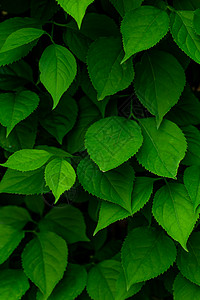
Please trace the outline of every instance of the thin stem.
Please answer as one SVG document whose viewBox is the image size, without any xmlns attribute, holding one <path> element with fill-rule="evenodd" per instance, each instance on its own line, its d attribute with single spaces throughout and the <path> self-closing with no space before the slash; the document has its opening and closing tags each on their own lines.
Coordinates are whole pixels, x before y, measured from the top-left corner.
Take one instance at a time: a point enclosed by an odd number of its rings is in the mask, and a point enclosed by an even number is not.
<svg viewBox="0 0 200 300">
<path fill-rule="evenodd" d="M 68 24 L 63 24 L 52 21 L 46 23 L 49 23 L 54 24 L 54 25 L 62 27 L 68 27 Z"/>
<path fill-rule="evenodd" d="M 52 43 L 55 45 L 55 43 L 51 35 L 47 32 L 46 33 L 49 37 Z"/>
</svg>

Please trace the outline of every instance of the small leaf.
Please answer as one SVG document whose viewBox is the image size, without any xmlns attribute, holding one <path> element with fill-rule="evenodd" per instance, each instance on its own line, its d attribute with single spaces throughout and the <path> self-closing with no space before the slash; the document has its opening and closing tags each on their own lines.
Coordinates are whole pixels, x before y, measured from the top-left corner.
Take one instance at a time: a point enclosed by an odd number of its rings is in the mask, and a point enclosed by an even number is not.
<svg viewBox="0 0 200 300">
<path fill-rule="evenodd" d="M 122 59 L 124 54 L 122 44 L 120 38 L 109 37 L 105 38 L 100 38 L 93 43 L 90 47 L 88 53 L 87 61 L 88 67 L 88 71 L 93 85 L 97 91 L 98 95 L 98 100 L 103 100 L 106 96 L 114 94 L 126 88 L 130 85 L 133 80 L 134 76 L 133 64 L 131 60 L 122 65 L 120 63 Z"/>
<path fill-rule="evenodd" d="M 34 171 L 25 172 L 15 171 L 17 170 L 8 169 L 0 183 L 0 193 L 10 193 L 26 195 L 36 194 L 40 194 L 44 192 L 45 190 L 44 174 L 44 170 L 43 169 L 39 169 Z"/>
<path fill-rule="evenodd" d="M 152 6 L 143 6 L 130 11 L 126 14 L 122 22 L 121 29 L 122 34 L 125 53 L 125 57 L 123 58 L 122 62 L 124 62 L 130 57 L 136 53 L 150 48 L 157 44 L 166 34 L 169 28 L 169 21 L 168 14 L 164 11 Z"/>
<path fill-rule="evenodd" d="M 30 287 L 29 282 L 27 278 L 22 270 L 12 269 L 4 269 L 0 271 L 0 282 L 1 280 L 0 290 L 1 300 L 5 299 L 13 300 L 22 299 L 22 297 Z"/>
<path fill-rule="evenodd" d="M 84 289 L 86 285 L 87 277 L 87 273 L 84 267 L 80 265 L 73 264 L 69 264 L 63 278 L 59 284 L 56 287 L 53 292 L 48 299 L 51 300 L 73 300 L 77 298 L 81 293 Z"/>
<path fill-rule="evenodd" d="M 78 166 L 77 170 L 78 178 L 81 184 L 85 190 L 94 195 L 100 198 L 111 202 L 119 205 L 131 212 L 131 195 L 133 187 L 134 176 L 134 172 L 132 168 L 127 163 L 113 170 L 106 172 L 101 172 L 96 164 L 91 161 L 87 156 L 85 159 L 81 160 Z"/>
<path fill-rule="evenodd" d="M 7 127 L 7 136 L 8 136 L 17 123 L 23 120 L 31 114 L 37 107 L 39 103 L 39 99 L 38 95 L 33 92 L 29 91 L 20 91 L 22 92 L 12 93 L 6 93 L 0 94 L 0 121 L 3 126 Z"/>
<path fill-rule="evenodd" d="M 176 11 L 172 13 L 171 14 L 171 31 L 173 38 L 177 44 L 180 48 L 182 50 L 197 63 L 200 63 L 200 36 L 198 36 L 193 27 L 193 25 L 194 11 Z"/>
<path fill-rule="evenodd" d="M 166 52 L 160 51 L 152 51 L 143 55 L 141 62 L 136 65 L 135 91 L 141 103 L 148 109 L 150 113 L 156 116 L 157 126 L 159 127 L 165 114 L 177 103 L 184 88 L 186 82 L 184 70 L 177 60 L 170 54 Z"/>
<path fill-rule="evenodd" d="M 144 140 L 142 146 L 136 156 L 138 160 L 146 169 L 155 174 L 159 176 L 163 176 L 171 178 L 175 178 L 179 164 L 185 155 L 187 144 L 184 136 L 182 132 L 177 125 L 167 120 L 163 120 L 158 130 L 157 128 L 155 118 L 145 118 L 140 120 L 141 127 Z"/>
<path fill-rule="evenodd" d="M 176 258 L 176 248 L 174 244 L 171 239 L 164 234 L 163 231 L 157 230 L 154 228 L 143 227 L 139 227 L 131 231 L 126 238 L 122 248 L 122 263 L 124 270 L 126 278 L 128 289 L 133 284 L 147 280 L 156 277 L 166 271 L 172 265 Z"/>
<path fill-rule="evenodd" d="M 184 185 L 182 184 L 170 183 L 164 186 L 156 192 L 154 199 L 152 211 L 154 216 L 157 221 L 167 232 L 172 238 L 180 243 L 183 248 L 187 251 L 187 241 L 193 229 L 198 218 L 199 213 L 194 213 L 194 210 L 192 201 L 188 195 Z"/>
<path fill-rule="evenodd" d="M 61 195 L 63 193 L 71 188 L 75 182 L 76 178 L 76 174 L 73 168 L 68 162 L 64 160 L 59 158 L 55 158 L 50 162 L 47 165 L 45 169 L 45 179 L 47 184 L 52 191 L 54 196 L 55 196 L 55 202 L 57 202 Z"/>
<path fill-rule="evenodd" d="M 45 300 L 49 296 L 56 285 L 60 280 L 63 276 L 66 266 L 67 266 L 68 250 L 66 243 L 63 239 L 54 233 L 50 232 L 41 232 L 32 240 L 27 244 L 23 251 L 22 256 L 22 263 L 25 273 L 31 280 L 40 290 L 46 297 Z"/>
<path fill-rule="evenodd" d="M 188 127 L 183 127 L 182 129 L 187 141 L 187 145 L 188 145 L 186 154 L 182 162 L 184 164 L 188 166 L 193 165 L 195 165 L 200 166 L 200 154 L 199 150 L 200 144 L 200 133 L 198 129 L 194 126 L 186 126 Z"/>
<path fill-rule="evenodd" d="M 54 44 L 47 47 L 44 51 L 40 59 L 39 68 L 41 73 L 40 78 L 45 87 L 52 97 L 54 102 L 53 109 L 57 106 L 62 95 L 69 87 L 73 81 L 76 75 L 77 69 L 76 61 L 74 57 L 69 50 L 62 46 Z"/>
<path fill-rule="evenodd" d="M 47 230 L 54 232 L 59 235 L 64 239 L 65 239 L 67 243 L 73 243 L 81 241 L 89 241 L 89 240 L 86 235 L 86 227 L 82 213 L 76 208 L 71 205 L 68 205 L 59 207 L 56 208 L 52 208 L 49 213 L 46 214 L 44 218 L 40 221 L 39 226 L 40 230 L 44 231 Z"/>
<path fill-rule="evenodd" d="M 179 273 L 176 278 L 174 282 L 173 288 L 174 290 L 173 297 L 174 295 L 174 300 L 181 300 L 185 299 L 190 300 L 199 300 L 200 296 L 200 286 L 197 285 L 188 280 L 181 275 L 181 273 Z"/>
<path fill-rule="evenodd" d="M 12 205 L 8 206 L 4 206 L 0 208 L 0 224 L 9 225 L 9 226 L 13 226 L 13 228 L 21 230 L 29 221 L 31 221 L 31 217 L 26 209 L 24 208 Z"/>
<path fill-rule="evenodd" d="M 48 152 L 43 150 L 33 149 L 24 149 L 16 152 L 8 158 L 8 159 L 5 164 L 0 164 L 1 166 L 20 171 L 30 171 L 35 170 L 43 166 L 52 156 L 53 155 Z"/>
<path fill-rule="evenodd" d="M 64 10 L 75 19 L 78 25 L 79 29 L 80 29 L 83 17 L 84 17 L 87 7 L 95 0 L 57 0 L 57 1 Z"/>
<path fill-rule="evenodd" d="M 200 167 L 198 166 L 192 166 L 188 168 L 187 167 L 184 173 L 184 183 L 188 193 L 193 203 L 194 208 L 194 212 L 197 209 L 200 204 Z"/>
<path fill-rule="evenodd" d="M 19 244 L 24 237 L 24 232 L 13 227 L 8 225 L 2 224 L 0 222 L 0 264 L 1 264 L 6 261 L 15 249 Z"/>
<path fill-rule="evenodd" d="M 0 50 L 0 54 L 8 51 L 13 50 L 24 45 L 28 44 L 41 37 L 45 32 L 43 30 L 35 28 L 23 28 L 16 31 L 15 31 L 9 35 L 5 42 Z"/>
<path fill-rule="evenodd" d="M 179 248 L 177 259 L 177 265 L 182 275 L 192 282 L 198 285 L 200 285 L 200 232 L 194 232 L 191 236 L 188 243 L 188 252 L 187 252 L 181 248 Z"/>
<path fill-rule="evenodd" d="M 104 172 L 108 171 L 117 167 L 126 161 L 138 151 L 142 144 L 143 139 L 140 128 L 136 122 L 122 117 L 115 116 L 102 119 L 96 122 L 90 126 L 86 134 L 85 139 L 85 145 L 88 152 L 91 158 L 99 167 Z"/>
</svg>

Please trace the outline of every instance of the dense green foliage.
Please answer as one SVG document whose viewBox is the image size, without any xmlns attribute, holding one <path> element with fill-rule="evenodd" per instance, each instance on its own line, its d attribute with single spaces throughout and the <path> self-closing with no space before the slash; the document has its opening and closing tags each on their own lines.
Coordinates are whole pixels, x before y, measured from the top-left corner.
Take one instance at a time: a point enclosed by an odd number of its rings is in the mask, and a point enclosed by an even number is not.
<svg viewBox="0 0 200 300">
<path fill-rule="evenodd" d="M 97 300 L 200 300 L 200 225 L 199 220 L 200 186 L 200 4 L 198 0 L 16 0 L 0 0 L 0 7 L 0 181 L 0 300 L 86 300 L 90 299 Z"/>
</svg>

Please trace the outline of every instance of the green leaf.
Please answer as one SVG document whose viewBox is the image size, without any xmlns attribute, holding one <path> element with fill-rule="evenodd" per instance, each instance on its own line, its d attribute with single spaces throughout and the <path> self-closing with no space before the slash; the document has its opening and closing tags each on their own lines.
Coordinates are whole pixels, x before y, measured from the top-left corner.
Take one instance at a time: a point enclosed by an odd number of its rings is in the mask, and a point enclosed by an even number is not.
<svg viewBox="0 0 200 300">
<path fill-rule="evenodd" d="M 126 278 L 128 289 L 133 284 L 147 280 L 156 277 L 164 272 L 172 265 L 176 258 L 176 248 L 174 244 L 171 239 L 164 234 L 163 231 L 157 230 L 154 228 L 144 227 L 140 227 L 131 231 L 126 238 L 122 248 L 122 263 L 124 270 Z"/>
<path fill-rule="evenodd" d="M 53 109 L 57 106 L 62 95 L 69 87 L 73 81 L 76 75 L 77 69 L 76 61 L 74 57 L 69 50 L 62 46 L 54 44 L 47 47 L 44 51 L 40 59 L 39 64 L 39 68 L 41 73 L 40 75 L 40 79 L 43 84 L 52 97 L 54 102 Z M 48 75 L 51 74 L 51 76 Z"/>
<path fill-rule="evenodd" d="M 35 28 L 22 28 L 10 34 L 3 45 L 0 50 L 0 54 L 11 50 L 15 50 L 17 48 L 30 43 L 39 38 L 46 32 L 42 30 Z"/>
<path fill-rule="evenodd" d="M 196 127 L 192 126 L 186 126 L 188 127 L 183 127 L 182 129 L 187 141 L 187 145 L 188 145 L 186 154 L 182 162 L 184 164 L 189 166 L 192 165 L 196 165 L 200 166 L 200 154 L 199 150 L 200 144 L 200 133 L 198 129 Z"/>
<path fill-rule="evenodd" d="M 31 217 L 26 209 L 24 208 L 12 205 L 13 206 L 5 206 L 0 208 L 0 224 L 6 225 L 13 226 L 13 228 L 21 230 L 29 221 L 31 221 Z"/>
<path fill-rule="evenodd" d="M 53 155 L 44 150 L 32 149 L 24 149 L 16 152 L 8 158 L 8 159 L 4 164 L 0 164 L 0 166 L 6 167 L 12 169 L 20 171 L 30 171 L 35 170 L 43 166 L 52 156 Z"/>
<path fill-rule="evenodd" d="M 168 14 L 164 11 L 152 6 L 143 6 L 130 11 L 130 12 L 126 13 L 121 25 L 121 29 L 123 40 L 125 55 L 122 61 L 123 63 L 130 57 L 136 53 L 150 48 L 157 44 L 166 34 L 169 28 L 169 21 Z"/>
<path fill-rule="evenodd" d="M 81 293 L 84 289 L 86 285 L 87 277 L 87 273 L 84 267 L 80 265 L 73 264 L 69 264 L 66 271 L 64 276 L 60 283 L 57 285 L 53 292 L 48 299 L 51 300 L 73 300 L 77 298 Z"/>
<path fill-rule="evenodd" d="M 140 128 L 136 122 L 122 117 L 115 116 L 102 119 L 96 122 L 90 126 L 86 134 L 85 139 L 85 146 L 92 160 L 99 166 L 100 170 L 104 172 L 108 171 L 117 167 L 126 161 L 138 151 L 142 144 L 143 139 Z"/>
<path fill-rule="evenodd" d="M 0 222 L 0 264 L 1 264 L 6 261 L 15 249 L 19 244 L 24 237 L 24 232 L 13 227 L 8 225 L 2 224 Z"/>
<path fill-rule="evenodd" d="M 7 136 L 8 136 L 17 123 L 23 120 L 31 114 L 37 107 L 39 103 L 39 99 L 38 95 L 33 92 L 27 90 L 15 93 L 6 93 L 0 94 L 0 122 L 3 126 L 7 127 Z"/>
<path fill-rule="evenodd" d="M 191 236 L 188 243 L 188 252 L 187 252 L 181 248 L 179 248 L 177 259 L 177 265 L 182 275 L 192 282 L 198 285 L 200 285 L 200 232 L 194 232 Z"/>
<path fill-rule="evenodd" d="M 30 196 L 26 196 L 24 200 L 25 203 L 27 208 L 31 211 L 40 215 L 41 216 L 42 216 L 44 209 L 44 199 L 42 195 L 28 195 Z"/>
<path fill-rule="evenodd" d="M 186 82 L 184 70 L 177 60 L 170 54 L 166 52 L 160 51 L 152 51 L 143 55 L 141 62 L 136 65 L 136 69 L 135 88 L 136 94 L 142 104 L 148 109 L 150 113 L 156 116 L 157 127 L 159 127 L 165 114 L 177 103 L 184 88 Z"/>
<path fill-rule="evenodd" d="M 56 285 L 60 280 L 63 276 L 66 266 L 67 266 L 68 250 L 66 243 L 61 237 L 52 232 L 41 232 L 32 240 L 27 244 L 23 251 L 22 256 L 22 263 L 25 273 L 30 280 L 37 286 L 47 299 Z"/>
<path fill-rule="evenodd" d="M 173 38 L 182 51 L 183 51 L 196 62 L 200 64 L 200 36 L 198 36 L 193 27 L 193 23 L 194 13 L 193 11 L 176 11 L 171 14 L 171 33 L 173 37 Z"/>
<path fill-rule="evenodd" d="M 144 0 L 110 0 L 110 1 L 122 17 L 128 12 L 141 6 L 141 5 L 143 1 Z"/>
<path fill-rule="evenodd" d="M 197 209 L 200 204 L 200 167 L 198 166 L 192 166 L 188 168 L 187 167 L 184 173 L 184 183 L 188 193 L 193 203 L 194 211 Z"/>
<path fill-rule="evenodd" d="M 39 226 L 40 230 L 44 231 L 47 230 L 54 232 L 59 235 L 64 239 L 65 239 L 67 243 L 73 243 L 81 241 L 89 241 L 89 240 L 86 235 L 86 227 L 82 213 L 76 208 L 71 205 L 65 205 L 67 206 L 55 207 L 57 208 L 52 208 L 49 213 L 46 214 L 44 218 L 40 221 Z"/>
<path fill-rule="evenodd" d="M 199 0 L 189 0 L 191 1 L 185 0 L 174 0 L 173 3 L 174 8 L 178 10 L 194 10 L 199 8 Z"/>
<path fill-rule="evenodd" d="M 194 13 L 193 24 L 193 28 L 194 26 L 195 31 L 199 36 L 200 34 L 200 9 L 197 9 Z"/>
<path fill-rule="evenodd" d="M 23 17 L 14 17 L 16 18 L 11 18 L 3 22 L 1 22 L 0 27 L 0 52 L 4 44 L 9 36 L 14 32 L 20 29 L 27 28 L 39 28 L 41 27 L 40 23 L 36 20 L 32 18 Z M 0 53 L 0 65 L 4 65 L 12 63 L 18 60 L 27 55 L 30 50 L 31 52 L 31 50 L 35 44 L 34 40 L 33 42 L 30 43 L 16 48 L 17 49 L 10 50 L 6 52 Z"/>
<path fill-rule="evenodd" d="M 99 213 L 99 216 L 97 226 L 95 230 L 94 235 L 99 231 L 104 228 L 113 223 L 117 221 L 128 217 L 132 215 L 141 209 L 146 203 L 149 199 L 152 193 L 153 189 L 153 184 L 155 180 L 154 178 L 146 177 L 137 177 L 134 184 L 133 188 L 132 197 L 132 204 L 131 213 L 119 206 L 119 205 L 111 203 L 104 201 L 102 201 Z"/>
<path fill-rule="evenodd" d="M 40 194 L 44 192 L 45 190 L 44 174 L 44 170 L 43 169 L 39 169 L 34 171 L 25 172 L 15 171 L 17 170 L 8 169 L 0 183 L 0 193 L 5 193 L 20 194 L 27 195 L 36 194 Z"/>
<path fill-rule="evenodd" d="M 194 213 L 194 210 L 192 201 L 188 195 L 185 187 L 183 184 L 175 183 L 170 183 L 161 188 L 157 191 L 154 198 L 152 211 L 154 216 L 157 221 L 167 232 L 172 238 L 180 243 L 183 248 L 187 251 L 187 241 L 193 229 L 198 218 L 199 213 Z"/>
<path fill-rule="evenodd" d="M 40 120 L 41 125 L 51 134 L 55 137 L 60 144 L 62 144 L 62 141 L 64 137 L 73 127 L 76 121 L 77 116 L 78 112 L 78 108 L 76 103 L 74 99 L 72 97 L 65 93 L 60 100 L 60 101 L 57 107 L 53 111 L 49 110 L 43 110 L 43 112 L 42 116 Z"/>
<path fill-rule="evenodd" d="M 48 163 L 45 169 L 45 179 L 47 184 L 52 191 L 54 196 L 55 196 L 55 202 L 57 202 L 60 197 L 63 193 L 71 188 L 75 182 L 76 178 L 76 174 L 73 168 L 68 162 L 64 160 L 59 158 L 54 159 Z"/>
<path fill-rule="evenodd" d="M 104 38 L 100 38 L 93 43 L 90 47 L 88 53 L 87 62 L 89 75 L 91 79 L 93 85 L 97 91 L 98 95 L 98 100 L 103 100 L 106 96 L 114 94 L 128 87 L 131 83 L 133 81 L 134 75 L 133 65 L 131 59 L 122 65 L 120 63 L 122 59 L 124 54 L 121 39 L 112 37 L 106 37 Z"/>
<path fill-rule="evenodd" d="M 13 300 L 22 299 L 22 297 L 30 287 L 29 282 L 27 278 L 22 270 L 12 269 L 4 269 L 0 271 L 0 282 L 1 280 L 0 290 L 1 300 L 5 299 Z"/>
<path fill-rule="evenodd" d="M 53 147 L 51 146 L 44 145 L 40 145 L 35 147 L 37 149 L 46 151 L 55 156 L 63 158 L 72 158 L 73 156 L 69 153 L 65 151 L 60 148 Z"/>
<path fill-rule="evenodd" d="M 33 81 L 33 76 L 31 67 L 25 61 L 21 60 L 19 61 L 14 63 L 10 65 L 0 67 L 0 89 L 5 90 L 12 90 L 25 85 L 26 84 Z"/>
<path fill-rule="evenodd" d="M 121 269 L 121 265 L 120 262 L 113 260 L 108 260 L 102 262 L 95 266 L 89 271 L 88 276 L 87 287 L 87 291 L 90 297 L 95 300 L 115 300 L 116 288 L 116 282 L 120 273 Z"/>
<path fill-rule="evenodd" d="M 41 20 L 45 22 L 46 20 L 46 22 L 50 19 L 52 19 L 53 15 L 58 11 L 59 7 L 56 2 L 57 1 L 51 0 L 43 0 L 37 1 L 31 0 L 30 7 L 30 11 L 31 17 L 32 17 L 41 21 Z"/>
<path fill-rule="evenodd" d="M 198 300 L 200 297 L 200 286 L 197 285 L 188 280 L 181 275 L 181 273 L 179 273 L 176 278 L 174 282 L 173 288 L 174 290 L 173 297 L 174 295 L 174 300 L 181 300 L 185 299 L 190 300 Z"/>
<path fill-rule="evenodd" d="M 75 19 L 78 25 L 79 29 L 80 29 L 83 17 L 84 17 L 87 7 L 95 0 L 57 0 L 57 1 L 64 10 Z"/>
<path fill-rule="evenodd" d="M 182 94 L 180 99 L 176 105 L 172 108 L 166 116 L 166 118 L 174 122 L 178 125 L 183 126 L 187 126 L 192 124 L 195 125 L 200 124 L 200 103 L 198 99 L 192 92 L 189 86 L 187 84 Z"/>
<path fill-rule="evenodd" d="M 146 169 L 155 174 L 159 176 L 163 176 L 171 178 L 175 178 L 179 164 L 185 155 L 187 144 L 184 136 L 182 132 L 177 125 L 167 120 L 163 120 L 158 130 L 157 128 L 155 118 L 146 118 L 144 119 L 140 119 L 143 137 L 144 139 L 143 144 L 136 156 L 140 164 L 142 164 Z"/>
<path fill-rule="evenodd" d="M 106 200 L 119 205 L 131 212 L 131 195 L 133 187 L 134 176 L 134 172 L 131 166 L 125 164 L 113 170 L 106 172 L 101 172 L 96 164 L 91 161 L 87 156 L 86 158 L 81 161 L 78 166 L 77 170 L 78 178 L 81 184 L 85 190 L 94 195 L 104 200 Z"/>
</svg>

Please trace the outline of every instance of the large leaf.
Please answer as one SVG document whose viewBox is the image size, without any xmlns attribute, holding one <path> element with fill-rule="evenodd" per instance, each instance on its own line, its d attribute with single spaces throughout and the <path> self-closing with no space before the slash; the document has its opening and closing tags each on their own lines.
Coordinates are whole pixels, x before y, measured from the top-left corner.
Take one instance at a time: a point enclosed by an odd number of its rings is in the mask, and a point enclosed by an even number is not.
<svg viewBox="0 0 200 300">
<path fill-rule="evenodd" d="M 163 232 L 154 228 L 143 227 L 139 227 L 131 231 L 126 238 L 122 248 L 122 263 L 124 270 L 127 282 L 127 286 L 129 289 L 131 285 L 140 282 L 156 277 L 168 269 L 172 265 L 176 258 L 176 248 L 174 244 L 170 238 L 166 236 Z"/>
<path fill-rule="evenodd" d="M 97 40 L 90 46 L 87 59 L 88 71 L 93 85 L 97 91 L 98 95 L 98 100 L 103 100 L 107 95 L 112 95 L 128 87 L 131 83 L 133 81 L 134 75 L 133 65 L 131 59 L 122 65 L 120 63 L 124 55 L 121 39 L 112 37 L 105 38 L 101 38 Z"/>
<path fill-rule="evenodd" d="M 102 201 L 99 213 L 99 216 L 97 226 L 94 233 L 95 234 L 100 230 L 117 221 L 125 218 L 131 215 L 132 215 L 141 209 L 146 203 L 149 199 L 153 190 L 153 188 L 154 178 L 142 177 L 137 177 L 134 184 L 133 188 L 132 197 L 132 204 L 131 213 L 124 209 L 120 206 L 116 204 L 107 202 L 106 201 Z"/>
<path fill-rule="evenodd" d="M 84 17 L 87 7 L 95 0 L 57 0 L 57 1 L 64 10 L 75 19 L 78 25 L 79 29 L 80 29 L 83 17 Z"/>
<path fill-rule="evenodd" d="M 188 193 L 193 203 L 194 210 L 196 210 L 200 204 L 200 167 L 198 166 L 192 166 L 188 168 L 187 168 L 184 173 L 184 183 Z"/>
<path fill-rule="evenodd" d="M 200 286 L 200 232 L 194 232 L 191 236 L 188 243 L 188 252 L 187 252 L 181 248 L 178 253 L 177 260 L 177 264 L 180 271 L 184 277 L 185 277 L 192 282 Z"/>
<path fill-rule="evenodd" d="M 184 71 L 182 67 L 176 59 L 170 54 L 166 52 L 160 51 L 152 51 L 143 55 L 141 62 L 136 65 L 135 91 L 141 103 L 148 109 L 150 113 L 156 116 L 157 126 L 159 127 L 162 120 L 165 114 L 177 103 L 182 92 L 184 88 L 186 80 Z"/>
<path fill-rule="evenodd" d="M 21 299 L 22 297 L 30 287 L 29 282 L 26 276 L 22 270 L 12 269 L 5 269 L 0 271 L 0 282 L 1 280 L 0 290 L 1 300 L 5 299 L 14 300 Z"/>
<path fill-rule="evenodd" d="M 24 149 L 16 152 L 8 158 L 8 159 L 5 164 L 0 164 L 1 166 L 20 171 L 30 171 L 35 170 L 43 166 L 52 156 L 52 154 L 44 150 L 32 149 Z"/>
<path fill-rule="evenodd" d="M 0 264 L 1 264 L 6 261 L 15 249 L 19 244 L 24 237 L 24 232 L 14 227 L 0 223 Z"/>
<path fill-rule="evenodd" d="M 198 213 L 194 213 L 194 210 L 192 201 L 188 195 L 186 189 L 183 184 L 170 183 L 164 186 L 156 192 L 154 199 L 152 211 L 154 216 L 157 221 L 167 232 L 172 238 L 180 243 L 185 250 L 187 250 L 187 241 L 193 229 L 198 218 Z"/>
<path fill-rule="evenodd" d="M 39 103 L 39 98 L 36 93 L 29 91 L 20 91 L 22 92 L 12 93 L 6 93 L 0 94 L 0 122 L 3 126 L 7 127 L 7 137 L 18 122 L 19 124 L 19 122 L 27 117 L 35 110 Z"/>
<path fill-rule="evenodd" d="M 141 146 L 143 139 L 140 128 L 136 122 L 122 117 L 115 116 L 111 117 L 105 118 L 96 122 L 90 126 L 86 134 L 85 139 L 85 145 L 88 152 L 92 160 L 99 166 L 100 170 L 105 172 L 117 167 L 127 160 L 136 153 Z"/>
<path fill-rule="evenodd" d="M 67 206 L 62 206 L 60 207 L 52 208 L 49 213 L 45 215 L 44 219 L 41 220 L 39 224 L 39 228 L 44 231 L 47 230 L 54 232 L 59 235 L 66 240 L 67 243 L 73 243 L 81 241 L 89 241 L 89 240 L 86 235 L 86 227 L 82 213 L 76 208 L 70 205 L 65 205 Z"/>
<path fill-rule="evenodd" d="M 157 44 L 160 40 L 168 31 L 169 25 L 169 21 L 168 14 L 164 11 L 152 6 L 143 6 L 130 11 L 126 14 L 122 22 L 121 29 L 122 34 L 125 53 L 125 57 L 124 57 L 122 62 L 124 62 L 130 57 L 136 53 L 150 48 Z"/>
<path fill-rule="evenodd" d="M 133 187 L 134 176 L 134 172 L 131 166 L 127 164 L 121 166 L 113 170 L 106 172 L 101 172 L 96 164 L 91 161 L 87 156 L 85 159 L 81 160 L 78 166 L 77 172 L 79 181 L 85 190 L 94 195 L 100 198 L 111 202 L 119 205 L 131 212 L 131 195 Z"/>
<path fill-rule="evenodd" d="M 122 17 L 128 12 L 134 9 L 139 7 L 142 4 L 143 0 L 110 0 L 110 1 Z"/>
<path fill-rule="evenodd" d="M 196 165 L 200 166 L 200 154 L 199 150 L 200 144 L 200 133 L 198 129 L 194 126 L 186 126 L 188 127 L 183 127 L 183 132 L 186 138 L 187 142 L 187 151 L 182 163 L 189 166 L 192 165 Z"/>
<path fill-rule="evenodd" d="M 54 103 L 53 108 L 55 108 L 64 92 L 67 90 L 73 81 L 76 75 L 77 69 L 76 61 L 74 57 L 69 50 L 64 47 L 59 45 L 54 44 L 47 47 L 44 51 L 40 59 L 39 64 L 39 68 L 41 73 L 40 76 L 41 81 L 44 85 L 47 90 L 51 95 Z"/>
<path fill-rule="evenodd" d="M 41 125 L 51 134 L 55 137 L 60 144 L 62 144 L 63 137 L 71 130 L 74 125 L 76 121 L 78 110 L 78 109 L 77 105 L 75 101 L 71 96 L 67 94 L 63 94 L 63 95 L 57 107 L 53 111 L 45 109 L 43 109 L 42 114 L 42 116 L 40 120 Z"/>
<path fill-rule="evenodd" d="M 15 171 L 17 170 L 8 169 L 0 183 L 0 193 L 6 193 L 21 194 L 25 195 L 38 194 L 43 193 L 45 190 L 44 171 L 43 169 L 39 169 L 34 171 L 25 172 Z"/>
<path fill-rule="evenodd" d="M 24 208 L 12 205 L 8 206 L 5 206 L 0 208 L 0 224 L 9 225 L 9 226 L 13 226 L 13 228 L 21 230 L 29 221 L 31 221 L 31 217 L 26 209 Z"/>
<path fill-rule="evenodd" d="M 173 292 L 174 300 L 181 300 L 185 299 L 190 300 L 199 300 L 200 296 L 200 286 L 197 285 L 188 280 L 181 275 L 181 273 L 179 273 L 176 278 L 173 285 L 174 294 Z"/>
<path fill-rule="evenodd" d="M 194 12 L 192 11 L 174 11 L 171 15 L 171 32 L 174 39 L 177 44 L 188 56 L 192 58 L 195 62 L 200 63 L 200 36 L 198 36 L 194 29 L 193 24 Z"/>
<path fill-rule="evenodd" d="M 85 288 L 87 279 L 87 273 L 84 267 L 80 265 L 73 264 L 69 264 L 63 278 L 59 284 L 56 287 L 53 292 L 48 299 L 51 300 L 73 300 L 80 295 L 84 288 Z"/>
<path fill-rule="evenodd" d="M 55 202 L 57 202 L 61 195 L 63 193 L 71 188 L 75 182 L 76 178 L 76 174 L 72 166 L 65 160 L 58 158 L 54 159 L 48 163 L 45 169 L 45 179 L 47 184 L 52 191 L 54 196 L 55 196 Z"/>
<path fill-rule="evenodd" d="M 185 154 L 187 145 L 185 138 L 182 132 L 177 125 L 167 120 L 163 120 L 158 130 L 157 128 L 155 118 L 146 118 L 140 120 L 141 127 L 144 140 L 142 146 L 139 151 L 136 155 L 138 160 L 147 170 L 160 176 L 163 176 L 171 178 L 175 178 L 176 176 L 178 167 L 180 162 L 183 158 Z"/>
<path fill-rule="evenodd" d="M 23 251 L 22 256 L 22 263 L 25 273 L 31 280 L 40 290 L 46 297 L 45 300 L 49 296 L 56 285 L 60 280 L 63 276 L 66 266 L 67 266 L 68 250 L 66 243 L 63 239 L 54 233 L 50 232 L 41 232 L 32 240 L 27 244 Z"/>
</svg>

